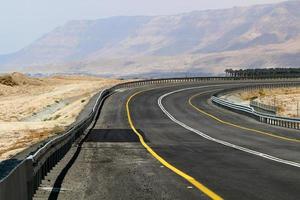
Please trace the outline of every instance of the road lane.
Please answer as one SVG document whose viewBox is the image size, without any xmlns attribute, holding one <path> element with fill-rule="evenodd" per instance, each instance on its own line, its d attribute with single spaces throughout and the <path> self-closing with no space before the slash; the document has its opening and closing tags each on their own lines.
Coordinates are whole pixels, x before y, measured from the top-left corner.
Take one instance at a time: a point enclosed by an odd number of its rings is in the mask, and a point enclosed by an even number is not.
<svg viewBox="0 0 300 200">
<path fill-rule="evenodd" d="M 96 125 L 84 143 L 78 157 L 62 181 L 61 187 L 65 189 L 59 192 L 58 199 L 173 199 L 210 199 L 203 191 L 199 190 L 184 179 L 165 167 L 146 151 L 130 126 L 127 115 L 126 107 L 129 97 L 135 93 L 140 92 L 131 99 L 128 105 L 132 122 L 137 131 L 143 136 L 147 145 L 169 163 L 194 178 L 208 188 L 225 199 L 268 199 L 280 200 L 284 199 L 293 200 L 299 199 L 300 195 L 298 188 L 300 184 L 299 168 L 286 165 L 245 153 L 207 140 L 175 123 L 162 111 L 157 103 L 159 97 L 174 90 L 204 85 L 209 85 L 207 83 L 199 84 L 183 84 L 174 86 L 149 86 L 141 88 L 120 90 L 106 100 Z M 278 156 L 299 162 L 299 144 L 277 139 L 260 134 L 247 132 L 218 122 L 207 116 L 200 113 L 189 104 L 189 98 L 196 94 L 209 91 L 203 95 L 198 95 L 191 101 L 194 105 L 223 119 L 246 126 L 254 127 L 260 130 L 267 131 L 284 136 L 299 139 L 299 132 L 259 123 L 252 119 L 220 108 L 212 104 L 208 100 L 213 90 L 233 87 L 229 85 L 211 86 L 202 89 L 188 90 L 168 96 L 162 102 L 166 109 L 175 117 L 186 124 L 211 136 Z M 67 159 L 59 163 L 56 167 L 46 178 L 43 184 L 43 188 L 51 188 L 53 182 L 59 174 L 59 169 L 68 163 Z M 47 197 L 50 193 L 43 191 L 38 191 L 39 197 Z"/>
<path fill-rule="evenodd" d="M 163 158 L 145 142 L 144 136 L 142 135 L 140 131 L 138 131 L 134 125 L 134 124 L 131 117 L 130 107 L 130 103 L 131 99 L 135 97 L 137 95 L 143 92 L 144 91 L 139 91 L 130 96 L 127 101 L 126 104 L 127 115 L 129 124 L 132 129 L 136 134 L 138 136 L 141 143 L 150 154 L 162 164 L 176 174 L 189 182 L 198 189 L 210 198 L 216 200 L 223 200 L 223 198 L 197 180 L 193 177 L 187 174 L 173 165 L 171 164 Z"/>
<path fill-rule="evenodd" d="M 189 199 L 193 199 L 208 200 L 207 196 L 190 186 L 192 185 L 176 175 L 164 167 L 145 150 L 129 126 L 126 114 L 125 104 L 128 98 L 136 90 L 123 90 L 112 95 L 106 100 L 96 125 L 83 144 L 79 154 L 77 158 L 66 174 L 63 180 L 58 180 L 61 170 L 70 160 L 63 160 L 47 175 L 35 197 L 37 200 L 50 198 L 51 199 L 71 200 L 76 199 L 88 200 L 101 199 L 139 199 L 143 200 L 158 199 L 174 200 Z M 53 185 L 57 181 L 61 182 L 60 189 L 52 189 Z M 75 147 L 73 147 L 69 153 L 71 153 Z"/>
<path fill-rule="evenodd" d="M 299 162 L 300 157 L 299 153 L 300 149 L 299 131 L 291 129 L 275 129 L 278 127 L 272 127 L 269 125 L 272 130 L 264 130 L 264 132 L 258 128 L 254 128 L 258 125 L 264 125 L 246 116 L 243 120 L 239 119 L 240 115 L 235 113 L 223 115 L 222 119 L 227 119 L 227 116 L 232 116 L 235 114 L 236 118 L 233 122 L 244 127 L 255 127 L 250 130 L 229 126 L 203 114 L 198 112 L 190 104 L 190 97 L 198 91 L 196 89 L 182 91 L 179 94 L 173 93 L 170 100 L 164 98 L 167 110 L 181 110 L 175 114 L 180 121 L 193 127 L 198 130 L 211 133 L 210 136 L 248 148 L 273 155 L 274 156 L 281 155 L 283 159 L 287 159 L 295 162 Z M 210 104 L 209 99 L 213 92 L 208 91 L 210 95 L 205 92 L 203 93 L 204 99 L 196 101 L 198 104 L 195 108 L 205 108 L 207 112 L 216 113 L 221 113 L 219 108 Z M 180 106 L 179 104 L 170 102 L 181 102 L 184 101 L 186 106 Z M 197 122 L 201 120 L 201 125 Z M 185 114 L 188 110 L 189 115 Z M 206 126 L 202 124 L 211 124 Z M 276 136 L 280 136 L 280 138 L 274 137 Z M 227 128 L 224 132 L 224 127 Z"/>
<path fill-rule="evenodd" d="M 299 170 L 293 167 L 287 166 L 240 152 L 206 141 L 177 125 L 165 116 L 159 108 L 154 102 L 162 95 L 175 89 L 172 89 L 159 89 L 142 93 L 134 99 L 133 118 L 137 127 L 141 129 L 149 140 L 151 147 L 158 152 L 171 163 L 179 167 L 215 191 L 226 199 L 258 199 L 296 199 L 300 195 L 296 188 L 300 183 Z M 188 94 L 178 94 L 178 99 L 172 96 L 165 103 L 169 110 L 177 117 L 190 123 L 195 127 L 209 129 L 211 134 L 224 135 L 237 141 L 247 142 L 250 139 L 244 138 L 237 139 L 234 135 L 228 136 L 228 130 L 233 131 L 225 126 L 214 128 L 216 123 L 209 119 L 203 118 L 188 105 Z M 258 141 L 266 141 L 270 143 L 275 143 L 269 138 L 264 138 L 260 135 L 248 134 L 241 134 L 239 130 L 234 130 L 235 134 L 254 138 Z M 297 159 L 299 144 L 288 147 L 286 154 L 292 153 L 292 158 Z M 257 142 L 252 140 L 253 146 L 262 146 Z M 256 123 L 254 120 L 248 119 L 249 122 Z M 274 145 L 274 150 L 281 145 Z M 192 92 L 191 96 L 200 90 Z M 288 145 L 283 142 L 283 146 Z M 288 132 L 291 131 L 284 129 Z"/>
</svg>

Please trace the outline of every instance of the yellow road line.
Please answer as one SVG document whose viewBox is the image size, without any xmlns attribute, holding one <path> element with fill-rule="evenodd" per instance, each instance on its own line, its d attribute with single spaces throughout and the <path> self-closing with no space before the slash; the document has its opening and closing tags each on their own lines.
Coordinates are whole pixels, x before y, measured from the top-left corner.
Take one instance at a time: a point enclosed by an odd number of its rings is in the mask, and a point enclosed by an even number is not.
<svg viewBox="0 0 300 200">
<path fill-rule="evenodd" d="M 300 140 L 286 137 L 277 135 L 276 134 L 262 131 L 250 128 L 244 127 L 243 126 L 231 123 L 232 122 L 225 121 L 211 114 L 206 112 L 193 104 L 192 101 L 195 97 L 205 93 L 207 93 L 207 91 L 205 92 L 199 93 L 194 95 L 190 97 L 188 101 L 190 106 L 191 106 L 195 109 L 201 113 L 206 115 L 215 120 L 223 124 L 225 124 L 234 127 L 244 130 L 250 131 L 261 134 L 265 135 L 282 140 L 290 141 L 291 142 L 295 142 L 299 143 L 300 141 Z"/>
<path fill-rule="evenodd" d="M 138 132 L 133 123 L 131 117 L 129 106 L 129 104 L 132 98 L 137 95 L 145 91 L 141 91 L 134 94 L 129 97 L 126 103 L 126 108 L 128 120 L 129 124 L 131 128 L 139 138 L 141 144 L 145 147 L 148 152 L 162 164 L 169 169 L 178 175 L 185 179 L 193 185 L 198 189 L 204 193 L 209 197 L 214 200 L 222 200 L 224 199 L 205 186 L 192 177 L 185 173 L 169 163 L 159 155 L 149 146 L 148 146 L 144 140 L 143 136 Z"/>
</svg>

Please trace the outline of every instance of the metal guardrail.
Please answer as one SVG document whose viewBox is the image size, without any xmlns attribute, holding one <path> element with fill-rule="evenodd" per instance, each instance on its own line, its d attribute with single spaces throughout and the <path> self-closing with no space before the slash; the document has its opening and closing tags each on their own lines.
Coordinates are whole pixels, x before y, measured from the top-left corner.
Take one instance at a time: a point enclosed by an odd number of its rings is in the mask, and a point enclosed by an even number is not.
<svg viewBox="0 0 300 200">
<path fill-rule="evenodd" d="M 110 89 L 115 90 L 125 88 L 138 87 L 151 84 L 174 84 L 188 82 L 188 83 L 197 82 L 202 82 L 202 83 L 214 81 L 214 82 L 221 81 L 246 81 L 244 82 L 252 81 L 253 83 L 258 82 L 262 80 L 275 81 L 300 81 L 300 78 L 280 78 L 282 77 L 274 78 L 259 78 L 239 77 L 188 77 L 184 78 L 174 78 L 158 79 L 144 80 L 128 82 L 116 85 Z"/>
<path fill-rule="evenodd" d="M 83 134 L 87 134 L 92 125 L 92 123 L 95 119 L 105 98 L 109 94 L 109 90 L 103 90 L 99 95 L 93 108 L 91 112 L 88 117 L 81 121 L 76 125 L 72 127 L 63 134 L 55 138 L 48 142 L 41 148 L 32 155 L 29 156 L 15 167 L 7 176 L 0 181 L 0 199 L 7 200 L 13 200 L 32 199 L 34 193 L 43 179 L 50 170 L 61 160 L 71 147 L 74 142 Z"/>
<path fill-rule="evenodd" d="M 228 94 L 232 92 L 246 91 L 250 91 L 262 89 L 271 89 L 278 88 L 295 87 L 299 87 L 300 85 L 300 79 L 282 79 L 281 81 L 285 82 L 283 83 L 277 83 L 278 80 L 276 79 L 272 79 L 272 81 L 274 81 L 274 83 L 256 83 L 255 80 L 253 83 L 246 86 L 235 87 L 231 88 L 225 89 L 221 91 L 216 94 L 214 94 L 218 96 Z M 253 81 L 252 79 L 250 79 L 247 81 L 251 80 Z"/>
<path fill-rule="evenodd" d="M 265 104 L 258 102 L 254 100 L 251 100 L 250 102 L 250 106 L 254 108 L 255 110 L 267 113 L 276 115 L 277 113 L 278 108 L 275 106 Z"/>
<path fill-rule="evenodd" d="M 219 97 L 222 94 L 228 94 L 229 91 L 232 92 L 236 90 L 245 90 L 265 88 L 266 86 L 269 88 L 284 87 L 299 86 L 300 84 L 299 82 L 295 83 L 268 85 L 256 85 L 251 87 L 251 86 L 236 88 L 225 90 L 222 91 L 217 93 L 211 97 L 212 102 L 218 105 L 226 108 L 235 112 L 241 113 L 251 117 L 263 123 L 294 129 L 300 130 L 300 118 L 293 118 L 276 116 L 272 114 L 269 114 L 256 111 L 253 107 L 242 105 L 228 101 Z"/>
<path fill-rule="evenodd" d="M 34 193 L 43 179 L 50 170 L 61 160 L 71 147 L 74 142 L 87 134 L 95 122 L 98 114 L 105 98 L 113 91 L 123 88 L 130 88 L 156 84 L 174 84 L 187 82 L 188 83 L 199 82 L 203 83 L 212 81 L 216 82 L 221 81 L 221 82 L 228 81 L 251 81 L 255 82 L 261 80 L 265 80 L 267 79 L 257 79 L 240 77 L 236 78 L 232 77 L 193 77 L 189 78 L 179 78 L 159 79 L 136 81 L 119 84 L 109 89 L 103 90 L 100 94 L 94 106 L 92 111 L 87 118 L 83 120 L 68 130 L 67 130 L 65 134 L 59 136 L 48 142 L 40 149 L 17 165 L 7 176 L 0 180 L 0 200 L 21 200 L 32 199 Z M 231 106 L 243 110 L 242 106 L 236 105 L 229 105 L 228 102 L 224 102 L 224 105 Z M 267 80 L 298 80 L 300 79 L 296 79 L 277 78 L 275 79 L 271 78 Z M 267 119 L 274 121 L 270 115 Z M 244 108 L 244 110 L 250 109 L 248 113 L 250 113 L 251 108 Z M 260 120 L 267 120 L 265 118 L 261 117 Z M 298 127 L 299 129 L 299 122 Z"/>
</svg>

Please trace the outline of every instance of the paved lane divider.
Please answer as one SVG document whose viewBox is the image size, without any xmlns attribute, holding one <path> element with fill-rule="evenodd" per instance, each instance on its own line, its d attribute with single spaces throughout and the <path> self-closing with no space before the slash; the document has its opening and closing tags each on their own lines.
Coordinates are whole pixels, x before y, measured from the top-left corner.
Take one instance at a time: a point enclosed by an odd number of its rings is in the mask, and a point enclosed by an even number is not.
<svg viewBox="0 0 300 200">
<path fill-rule="evenodd" d="M 145 91 L 141 91 L 136 93 L 135 93 L 131 96 L 128 99 L 126 103 L 126 108 L 128 120 L 129 124 L 131 128 L 138 137 L 140 141 L 141 144 L 145 147 L 148 152 L 162 164 L 169 169 L 189 182 L 194 186 L 205 194 L 209 197 L 214 200 L 223 200 L 223 198 L 205 186 L 194 178 L 179 169 L 172 165 L 159 155 L 149 146 L 147 144 L 144 140 L 143 136 L 141 135 L 135 127 L 133 122 L 131 116 L 129 105 L 132 99 L 132 98 Z"/>
<path fill-rule="evenodd" d="M 173 91 L 165 94 L 159 97 L 158 102 L 158 104 L 160 108 L 172 121 L 186 129 L 197 134 L 198 135 L 210 141 L 238 150 L 257 156 L 270 160 L 280 163 L 300 168 L 300 163 L 295 162 L 283 159 L 267 154 L 260 152 L 244 147 L 230 143 L 229 142 L 214 138 L 200 131 L 189 126 L 182 122 L 177 119 L 166 110 L 162 103 L 162 100 L 166 97 L 171 95 L 177 93 L 184 91 L 196 89 L 206 88 L 212 86 L 201 86 L 197 87 L 193 87 L 185 88 Z M 206 91 L 209 92 L 211 91 Z"/>
</svg>

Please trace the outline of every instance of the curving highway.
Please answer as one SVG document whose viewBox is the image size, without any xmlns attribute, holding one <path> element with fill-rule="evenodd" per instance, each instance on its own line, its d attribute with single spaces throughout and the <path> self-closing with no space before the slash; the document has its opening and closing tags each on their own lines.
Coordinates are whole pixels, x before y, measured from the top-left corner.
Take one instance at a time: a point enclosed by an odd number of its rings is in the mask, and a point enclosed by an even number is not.
<svg viewBox="0 0 300 200">
<path fill-rule="evenodd" d="M 300 135 L 299 131 L 260 123 L 251 118 L 226 110 L 212 104 L 210 98 L 212 94 L 223 89 L 235 87 L 248 83 L 204 83 L 200 84 L 191 84 L 150 86 L 133 89 L 121 89 L 110 96 L 106 101 L 96 125 L 83 144 L 78 155 L 74 158 L 75 147 L 67 155 L 48 175 L 35 195 L 35 199 L 51 198 L 49 199 L 249 199 L 296 200 L 300 198 Z"/>
</svg>

